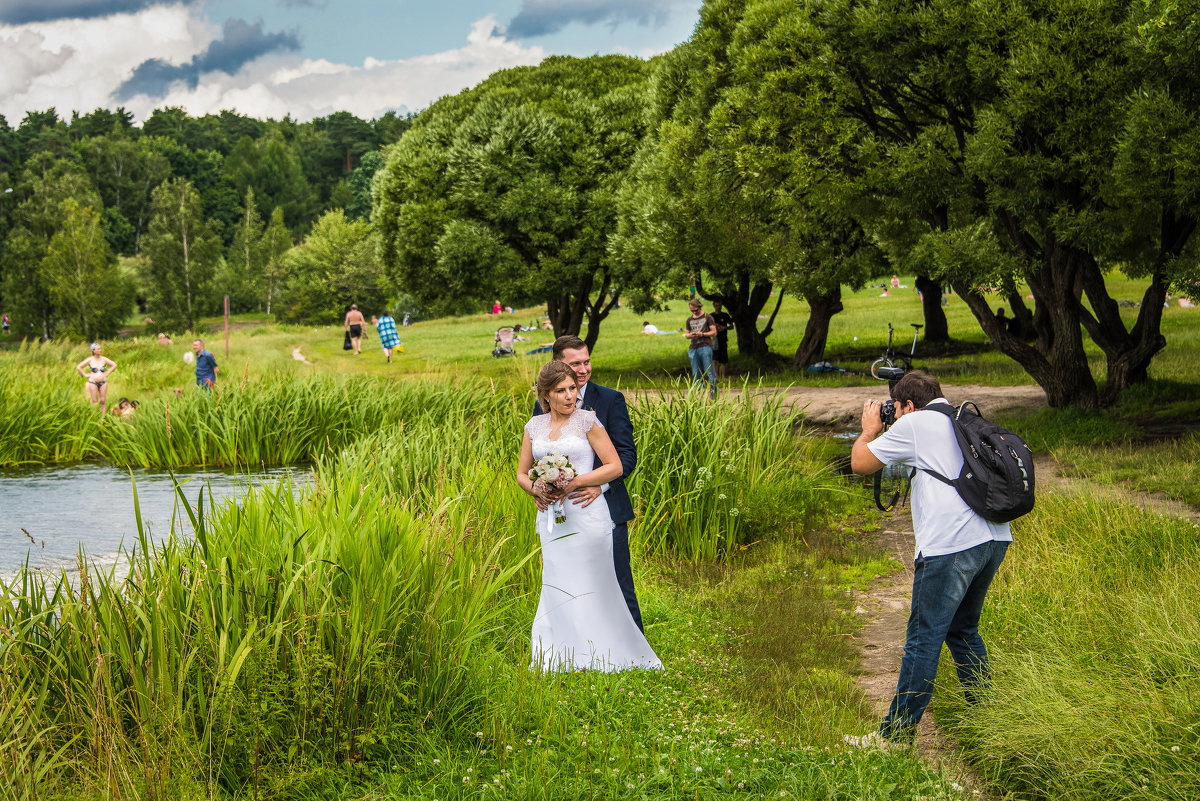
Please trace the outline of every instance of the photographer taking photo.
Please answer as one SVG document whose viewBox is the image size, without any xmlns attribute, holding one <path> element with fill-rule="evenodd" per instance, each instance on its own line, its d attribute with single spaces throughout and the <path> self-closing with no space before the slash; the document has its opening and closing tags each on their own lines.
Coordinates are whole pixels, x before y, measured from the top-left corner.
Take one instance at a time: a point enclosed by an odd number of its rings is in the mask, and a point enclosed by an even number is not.
<svg viewBox="0 0 1200 801">
<path fill-rule="evenodd" d="M 911 608 L 896 694 L 878 732 L 862 737 L 846 737 L 852 745 L 911 743 L 917 725 L 930 701 L 943 641 L 948 646 L 969 705 L 990 680 L 988 656 L 978 625 L 985 596 L 1012 540 L 1009 523 L 991 523 L 970 508 L 954 488 L 924 471 L 931 470 L 945 476 L 958 476 L 964 461 L 949 416 L 923 408 L 932 403 L 946 403 L 938 380 L 920 371 L 909 371 L 892 386 L 894 424 L 885 427 L 884 402 L 866 401 L 862 414 L 862 432 L 852 447 L 851 468 L 858 475 L 871 475 L 893 461 L 912 468 L 912 515 L 916 541 Z"/>
</svg>

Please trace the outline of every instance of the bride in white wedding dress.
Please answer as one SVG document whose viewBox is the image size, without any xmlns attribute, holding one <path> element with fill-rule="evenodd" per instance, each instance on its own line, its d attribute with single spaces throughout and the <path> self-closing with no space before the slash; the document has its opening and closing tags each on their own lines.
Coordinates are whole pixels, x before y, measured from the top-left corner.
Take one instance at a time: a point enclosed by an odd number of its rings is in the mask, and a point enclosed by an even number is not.
<svg viewBox="0 0 1200 801">
<path fill-rule="evenodd" d="M 608 672 L 634 668 L 662 669 L 662 664 L 634 622 L 619 586 L 613 562 L 611 517 L 603 495 L 587 506 L 563 499 L 580 487 L 601 486 L 619 477 L 623 470 L 615 448 L 594 412 L 574 408 L 578 391 L 573 370 L 562 362 L 550 362 L 538 373 L 537 394 L 547 414 L 536 416 L 526 424 L 518 470 L 518 483 L 538 503 L 537 530 L 541 541 L 543 570 L 541 594 L 531 633 L 532 667 L 545 671 L 589 669 Z M 578 475 L 561 491 L 541 490 L 528 475 L 537 460 L 551 453 L 565 456 Z M 565 522 L 555 522 L 556 503 L 562 501 L 560 516 L 565 513 Z"/>
</svg>

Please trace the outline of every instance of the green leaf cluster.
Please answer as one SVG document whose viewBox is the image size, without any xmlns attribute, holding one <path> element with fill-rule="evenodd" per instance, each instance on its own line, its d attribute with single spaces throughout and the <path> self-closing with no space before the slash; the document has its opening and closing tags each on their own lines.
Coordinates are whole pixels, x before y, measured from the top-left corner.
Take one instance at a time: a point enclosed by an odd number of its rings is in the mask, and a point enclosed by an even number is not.
<svg viewBox="0 0 1200 801">
<path fill-rule="evenodd" d="M 380 234 L 380 256 L 394 285 L 434 311 L 457 312 L 499 299 L 512 306 L 544 301 L 556 333 L 578 333 L 586 320 L 589 341 L 594 343 L 600 322 L 620 295 L 621 278 L 608 255 L 608 239 L 615 226 L 617 192 L 644 131 L 645 61 L 608 55 L 584 59 L 553 57 L 536 66 L 500 71 L 473 89 L 440 100 L 419 116 L 410 131 L 390 151 L 374 182 L 374 218 Z"/>
</svg>

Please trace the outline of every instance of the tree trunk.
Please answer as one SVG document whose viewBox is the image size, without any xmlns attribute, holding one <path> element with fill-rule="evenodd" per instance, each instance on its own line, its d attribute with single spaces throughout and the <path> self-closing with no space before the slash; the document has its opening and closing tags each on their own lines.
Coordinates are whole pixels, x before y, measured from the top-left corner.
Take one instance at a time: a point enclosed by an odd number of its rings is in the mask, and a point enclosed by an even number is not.
<svg viewBox="0 0 1200 801">
<path fill-rule="evenodd" d="M 946 342 L 950 340 L 947 319 L 942 304 L 942 295 L 944 287 L 942 283 L 921 275 L 917 275 L 915 281 L 915 287 L 921 294 L 926 342 Z"/>
<path fill-rule="evenodd" d="M 554 330 L 555 338 L 569 334 L 579 336 L 586 320 L 587 331 L 583 338 L 590 351 L 594 350 L 600 331 L 601 323 L 616 305 L 619 293 L 612 291 L 611 275 L 607 269 L 600 269 L 601 285 L 597 291 L 595 302 L 591 300 L 595 274 L 588 274 L 581 277 L 579 285 L 569 293 L 562 293 L 547 299 L 547 313 Z"/>
<path fill-rule="evenodd" d="M 794 367 L 804 367 L 822 360 L 826 346 L 830 322 L 833 315 L 843 310 L 843 305 L 840 298 L 840 286 L 831 293 L 810 298 L 810 314 L 803 337 L 792 362 Z"/>
<path fill-rule="evenodd" d="M 182 262 L 185 291 L 188 330 L 195 330 L 192 303 L 192 290 L 190 278 L 189 239 L 189 232 L 186 214 L 186 195 L 181 189 L 180 218 L 180 238 L 182 249 Z"/>
<path fill-rule="evenodd" d="M 1048 404 L 1054 408 L 1097 409 L 1100 401 L 1097 385 L 1091 373 L 1083 343 L 1082 308 L 1079 299 L 1079 275 L 1090 257 L 1078 250 L 1051 241 L 1046 247 L 1042 262 L 1037 269 L 1028 273 L 1026 278 L 1037 300 L 1037 320 L 1039 340 L 1049 342 L 1049 347 L 1032 346 L 1022 341 L 996 319 L 988 299 L 963 281 L 951 281 L 952 286 L 968 305 L 983 330 L 1004 354 L 1018 362 L 1046 392 Z"/>
<path fill-rule="evenodd" d="M 584 338 L 590 353 L 594 352 L 599 333 L 601 323 L 618 303 L 619 292 L 611 292 L 611 277 L 609 272 L 606 268 L 602 273 L 603 278 L 594 303 L 589 302 L 587 306 L 587 333 Z M 584 295 L 585 299 L 591 297 Z"/>
<path fill-rule="evenodd" d="M 762 330 L 758 328 L 759 315 L 772 294 L 773 286 L 769 281 L 753 283 L 748 270 L 740 270 L 737 285 L 708 292 L 702 284 L 702 275 L 697 275 L 696 288 L 700 297 L 712 301 L 720 301 L 734 322 L 738 350 L 741 355 L 761 358 L 769 354 L 766 338 L 770 335 L 782 299 L 782 289 L 777 300 L 775 309 Z"/>
</svg>

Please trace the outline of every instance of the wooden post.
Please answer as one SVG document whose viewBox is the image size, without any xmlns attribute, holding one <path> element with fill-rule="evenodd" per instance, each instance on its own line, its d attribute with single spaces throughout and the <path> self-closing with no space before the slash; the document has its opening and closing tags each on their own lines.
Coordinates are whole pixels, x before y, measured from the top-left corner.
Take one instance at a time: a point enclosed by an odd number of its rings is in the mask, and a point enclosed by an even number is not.
<svg viewBox="0 0 1200 801">
<path fill-rule="evenodd" d="M 228 295 L 224 295 L 224 310 L 225 332 L 225 357 L 228 361 L 229 351 L 229 299 Z"/>
</svg>

